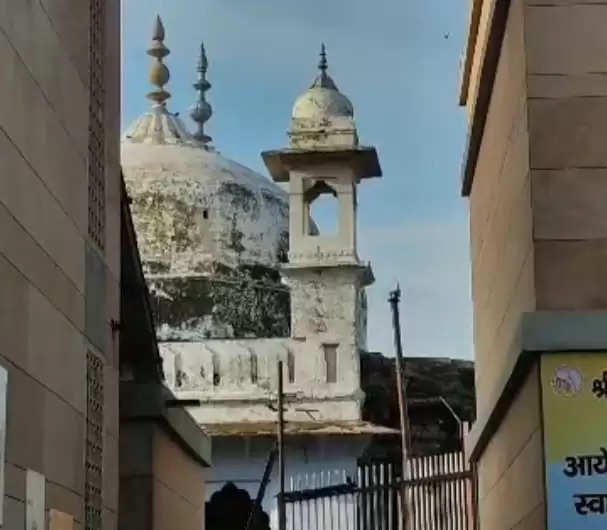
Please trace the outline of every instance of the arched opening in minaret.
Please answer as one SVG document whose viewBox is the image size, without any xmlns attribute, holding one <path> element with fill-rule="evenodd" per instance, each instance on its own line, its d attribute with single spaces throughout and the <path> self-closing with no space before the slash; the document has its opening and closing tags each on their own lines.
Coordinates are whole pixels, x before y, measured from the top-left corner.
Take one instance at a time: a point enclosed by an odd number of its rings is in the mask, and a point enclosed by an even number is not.
<svg viewBox="0 0 607 530">
<path fill-rule="evenodd" d="M 315 226 L 309 221 L 307 235 L 312 236 L 333 236 L 339 234 L 339 203 L 336 191 L 323 180 L 318 180 L 305 194 L 305 198 L 308 214 L 314 222 Z"/>
</svg>

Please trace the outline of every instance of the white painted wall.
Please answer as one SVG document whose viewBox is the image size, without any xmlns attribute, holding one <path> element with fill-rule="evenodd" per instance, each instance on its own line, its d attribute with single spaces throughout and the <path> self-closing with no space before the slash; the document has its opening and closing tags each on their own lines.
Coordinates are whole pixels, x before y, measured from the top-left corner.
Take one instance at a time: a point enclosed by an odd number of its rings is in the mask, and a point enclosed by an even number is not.
<svg viewBox="0 0 607 530">
<path fill-rule="evenodd" d="M 366 436 L 308 436 L 286 439 L 286 488 L 290 489 L 291 477 L 308 476 L 308 483 L 310 488 L 313 478 L 319 480 L 321 472 L 326 479 L 330 471 L 333 477 L 332 484 L 336 483 L 336 475 L 343 477 L 344 471 L 355 481 L 357 459 L 362 453 L 369 440 Z M 207 502 L 215 491 L 220 490 L 228 481 L 232 481 L 238 487 L 248 491 L 252 499 L 256 497 L 268 456 L 275 442 L 271 437 L 258 438 L 213 438 L 213 465 L 207 472 Z M 278 461 L 276 461 L 262 506 L 264 511 L 269 515 L 272 530 L 276 530 L 278 519 L 276 497 L 279 491 Z M 306 488 L 305 483 L 294 480 L 295 489 Z M 288 523 L 292 515 L 287 512 Z"/>
<path fill-rule="evenodd" d="M 326 365 L 322 344 L 318 341 L 301 342 L 291 339 L 210 340 L 193 343 L 159 343 L 167 385 L 181 399 L 197 399 L 201 401 L 201 406 L 191 407 L 189 411 L 197 422 L 203 424 L 246 422 L 275 421 L 275 412 L 268 407 L 268 403 L 277 398 L 277 367 L 279 359 L 283 361 L 284 392 L 296 396 L 297 404 L 287 408 L 286 421 L 359 421 L 361 417 L 361 403 L 364 395 L 360 389 L 359 357 L 354 342 L 354 331 L 352 327 L 351 342 L 343 343 L 343 349 L 338 350 L 337 381 L 333 383 L 326 383 Z M 288 370 L 289 354 L 294 365 L 294 380 L 290 382 Z M 296 409 L 314 409 L 313 418 Z"/>
</svg>

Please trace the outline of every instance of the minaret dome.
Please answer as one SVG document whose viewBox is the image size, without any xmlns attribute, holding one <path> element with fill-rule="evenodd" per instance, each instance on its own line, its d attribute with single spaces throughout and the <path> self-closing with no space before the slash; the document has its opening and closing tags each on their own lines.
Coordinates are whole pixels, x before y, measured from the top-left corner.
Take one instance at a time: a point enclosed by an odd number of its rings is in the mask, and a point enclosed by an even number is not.
<svg viewBox="0 0 607 530">
<path fill-rule="evenodd" d="M 293 107 L 289 134 L 291 147 L 296 148 L 337 147 L 353 147 L 359 144 L 354 119 L 353 105 L 347 97 L 340 92 L 332 78 L 327 72 L 328 64 L 325 45 L 321 44 L 320 63 L 318 67 L 320 71 L 311 86 L 296 101 Z"/>
</svg>

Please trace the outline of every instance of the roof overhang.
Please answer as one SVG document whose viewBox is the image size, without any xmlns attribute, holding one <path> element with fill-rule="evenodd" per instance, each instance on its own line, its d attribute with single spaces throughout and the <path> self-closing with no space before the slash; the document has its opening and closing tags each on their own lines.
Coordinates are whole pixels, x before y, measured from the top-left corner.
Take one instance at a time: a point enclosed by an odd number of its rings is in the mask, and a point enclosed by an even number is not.
<svg viewBox="0 0 607 530">
<path fill-rule="evenodd" d="M 467 105 L 471 110 L 468 137 L 462 173 L 462 196 L 469 196 L 479 155 L 496 74 L 511 0 L 472 0 L 469 33 L 462 73 L 462 80 L 460 90 L 460 105 Z M 478 64 L 477 87 L 471 86 L 472 68 L 475 63 Z M 487 31 L 482 31 L 483 43 L 479 45 L 478 40 L 481 35 L 481 18 L 486 19 Z M 487 17 L 481 17 L 483 7 L 489 10 Z"/>
<path fill-rule="evenodd" d="M 341 436 L 382 435 L 391 436 L 401 434 L 398 430 L 363 421 L 315 421 L 311 422 L 285 422 L 284 431 L 285 436 Z M 205 424 L 201 426 L 210 437 L 262 437 L 275 436 L 277 432 L 277 422 L 239 422 L 232 423 Z"/>
<path fill-rule="evenodd" d="M 358 179 L 383 176 L 377 153 L 374 147 L 361 146 L 352 148 L 338 149 L 334 148 L 294 149 L 273 150 L 262 152 L 262 157 L 273 179 L 277 182 L 289 182 L 289 172 L 295 170 L 316 165 L 322 165 L 338 163 L 351 168 Z"/>
<path fill-rule="evenodd" d="M 375 283 L 375 277 L 370 263 L 342 263 L 338 262 L 332 263 L 307 263 L 288 263 L 284 264 L 280 267 L 280 271 L 286 276 L 291 275 L 296 275 L 299 273 L 307 273 L 310 271 L 318 271 L 316 272 L 328 271 L 332 269 L 338 270 L 341 272 L 346 271 L 350 271 L 354 276 L 359 278 L 360 286 L 367 286 Z"/>
<path fill-rule="evenodd" d="M 472 67 L 477 40 L 479 32 L 480 18 L 483 0 L 469 0 L 470 6 L 468 28 L 468 36 L 462 63 L 460 84 L 459 105 L 466 105 L 467 103 L 470 85 L 470 80 Z"/>
</svg>

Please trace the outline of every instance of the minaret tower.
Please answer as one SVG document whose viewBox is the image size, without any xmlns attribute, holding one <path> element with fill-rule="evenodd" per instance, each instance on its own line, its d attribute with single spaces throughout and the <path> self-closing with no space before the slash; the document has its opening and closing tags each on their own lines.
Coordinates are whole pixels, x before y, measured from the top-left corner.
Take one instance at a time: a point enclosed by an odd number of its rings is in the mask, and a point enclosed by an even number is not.
<svg viewBox="0 0 607 530">
<path fill-rule="evenodd" d="M 190 115 L 192 119 L 197 125 L 197 129 L 193 136 L 195 139 L 204 144 L 208 143 L 213 139 L 204 133 L 204 124 L 209 120 L 212 115 L 212 107 L 206 100 L 205 93 L 211 88 L 211 84 L 206 80 L 206 74 L 208 67 L 208 63 L 204 43 L 201 43 L 199 60 L 197 69 L 198 75 L 198 81 L 193 85 L 198 93 L 198 100 L 190 109 Z"/>
<path fill-rule="evenodd" d="M 362 395 L 360 388 L 360 351 L 366 348 L 366 303 L 364 288 L 374 281 L 371 266 L 358 258 L 356 233 L 357 185 L 365 178 L 382 176 L 375 148 L 359 146 L 352 104 L 338 89 L 328 72 L 327 52 L 323 44 L 318 74 L 311 87 L 296 100 L 292 113 L 289 148 L 264 152 L 262 156 L 274 180 L 289 183 L 290 225 L 290 243 L 289 262 L 281 270 L 291 288 L 291 337 L 303 345 L 299 354 L 316 357 L 313 363 L 295 360 L 297 380 L 297 365 L 310 364 L 322 368 L 314 373 L 328 400 L 333 400 L 332 408 L 343 420 L 359 420 Z M 322 234 L 313 229 L 309 220 L 312 203 L 323 194 L 333 195 L 338 203 L 337 234 Z"/>
</svg>

